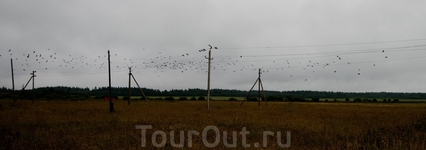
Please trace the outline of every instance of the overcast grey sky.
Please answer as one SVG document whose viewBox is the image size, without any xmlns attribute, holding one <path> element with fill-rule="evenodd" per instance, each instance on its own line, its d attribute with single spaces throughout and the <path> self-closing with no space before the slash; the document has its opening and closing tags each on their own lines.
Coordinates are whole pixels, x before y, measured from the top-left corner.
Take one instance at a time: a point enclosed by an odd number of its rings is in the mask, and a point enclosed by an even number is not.
<svg viewBox="0 0 426 150">
<path fill-rule="evenodd" d="M 36 71 L 35 87 L 54 86 L 100 87 L 108 85 L 107 62 L 107 51 L 111 50 L 112 82 L 113 86 L 128 86 L 128 67 L 132 66 L 134 75 L 141 86 L 149 88 L 166 89 L 207 88 L 207 60 L 208 52 L 199 49 L 209 49 L 208 43 L 217 48 L 212 50 L 212 68 L 211 87 L 216 88 L 249 90 L 258 77 L 258 68 L 262 68 L 262 79 L 265 90 L 303 90 L 373 92 L 387 91 L 394 92 L 426 92 L 426 8 L 426 1 L 418 0 L 403 1 L 397 0 L 359 0 L 355 1 L 329 0 L 299 0 L 295 1 L 283 0 L 254 1 L 240 0 L 181 0 L 177 1 L 165 0 L 127 0 L 123 1 L 111 0 L 64 1 L 50 0 L 0 0 L 0 86 L 11 88 L 10 58 L 14 60 L 16 88 L 18 89 L 29 80 L 31 71 Z"/>
</svg>

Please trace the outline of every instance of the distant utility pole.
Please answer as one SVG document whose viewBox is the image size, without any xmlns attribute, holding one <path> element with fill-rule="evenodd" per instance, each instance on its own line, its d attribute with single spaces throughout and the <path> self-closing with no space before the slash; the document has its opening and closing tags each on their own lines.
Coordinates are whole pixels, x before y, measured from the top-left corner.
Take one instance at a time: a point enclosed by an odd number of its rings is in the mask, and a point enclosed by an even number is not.
<svg viewBox="0 0 426 150">
<path fill-rule="evenodd" d="M 32 71 L 34 72 L 30 74 L 34 76 L 32 77 L 33 79 L 33 89 L 31 90 L 33 93 L 33 104 L 34 102 L 34 81 L 36 76 L 35 73 L 37 71 Z"/>
<path fill-rule="evenodd" d="M 131 67 L 129 67 L 129 87 L 128 91 L 129 89 L 129 93 L 128 97 L 129 95 L 128 105 L 130 104 L 131 90 L 131 79 L 132 77 L 134 81 L 140 90 L 140 91 L 145 99 L 148 103 L 149 105 L 149 101 L 148 99 L 144 93 L 142 89 L 139 85 L 137 81 L 131 72 L 131 70 L 132 72 Z"/>
<path fill-rule="evenodd" d="M 263 85 L 261 79 L 261 69 L 259 68 L 258 78 L 252 87 L 249 91 L 249 92 L 244 99 L 240 105 L 241 107 L 245 100 L 248 100 L 250 94 L 257 82 L 259 82 L 258 93 L 258 106 L 260 106 L 260 102 L 262 98 L 261 96 L 261 92 L 263 93 L 263 97 L 265 101 L 265 102 L 267 106 L 266 97 L 264 91 Z"/>
<path fill-rule="evenodd" d="M 14 75 L 13 60 L 11 57 L 11 67 L 12 81 L 12 92 L 13 96 L 12 96 L 14 103 L 16 100 L 15 94 L 15 90 Z"/>
<path fill-rule="evenodd" d="M 32 79 L 33 83 L 32 81 L 33 85 L 32 84 L 33 88 L 32 90 L 33 94 L 33 98 L 32 102 L 34 103 L 34 78 L 36 77 L 35 72 L 37 71 L 32 71 L 34 72 L 30 73 L 31 76 L 27 83 L 23 86 L 21 91 L 19 95 L 18 94 L 18 98 L 22 95 L 25 90 L 25 89 L 31 81 Z M 22 101 L 22 98 L 21 99 Z"/>
<path fill-rule="evenodd" d="M 130 105 L 131 90 L 131 82 L 132 72 L 131 74 L 132 70 L 131 69 L 132 67 L 127 68 L 129 69 L 129 75 L 128 90 L 128 105 Z"/>
<path fill-rule="evenodd" d="M 32 77 L 32 103 L 34 103 L 35 95 L 34 96 L 34 91 L 35 77 L 36 77 L 35 72 L 37 71 L 34 71 L 31 73 Z"/>
<path fill-rule="evenodd" d="M 208 74 L 207 89 L 207 110 L 209 110 L 210 106 L 209 102 L 210 98 L 210 80 L 211 64 L 211 59 L 212 61 L 211 55 L 211 51 L 213 47 L 210 44 L 207 46 L 211 47 L 209 49 L 208 66 Z M 215 47 L 213 48 L 217 49 L 217 47 Z"/>
<path fill-rule="evenodd" d="M 109 82 L 109 100 L 110 108 L 110 112 L 113 112 L 114 110 L 114 103 L 112 101 L 112 96 L 111 81 L 111 74 L 110 59 L 110 50 L 108 50 L 108 66 Z"/>
</svg>

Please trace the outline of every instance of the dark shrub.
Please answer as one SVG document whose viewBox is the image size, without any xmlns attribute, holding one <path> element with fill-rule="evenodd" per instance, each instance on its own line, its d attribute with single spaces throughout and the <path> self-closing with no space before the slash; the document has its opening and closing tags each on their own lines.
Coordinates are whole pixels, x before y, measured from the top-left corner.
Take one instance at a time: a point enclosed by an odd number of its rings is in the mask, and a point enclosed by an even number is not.
<svg viewBox="0 0 426 150">
<path fill-rule="evenodd" d="M 187 100 L 189 99 L 186 97 L 180 97 L 179 99 L 180 101 Z"/>
<path fill-rule="evenodd" d="M 248 96 L 247 101 L 257 101 L 259 100 L 255 97 L 249 97 Z"/>
<path fill-rule="evenodd" d="M 267 96 L 266 99 L 268 101 L 283 101 L 283 98 L 278 96 Z M 264 100 L 264 98 L 261 99 Z"/>
<path fill-rule="evenodd" d="M 355 97 L 354 102 L 361 102 L 361 98 L 356 98 Z"/>
<path fill-rule="evenodd" d="M 164 100 L 174 101 L 175 99 L 172 97 L 168 97 L 164 98 Z"/>
<path fill-rule="evenodd" d="M 235 98 L 229 98 L 229 101 L 237 101 L 237 99 Z"/>
</svg>

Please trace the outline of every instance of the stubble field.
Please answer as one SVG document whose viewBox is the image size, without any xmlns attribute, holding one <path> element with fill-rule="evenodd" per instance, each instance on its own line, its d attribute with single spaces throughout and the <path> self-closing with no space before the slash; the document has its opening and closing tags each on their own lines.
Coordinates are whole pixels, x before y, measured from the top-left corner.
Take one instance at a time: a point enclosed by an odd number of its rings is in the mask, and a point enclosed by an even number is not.
<svg viewBox="0 0 426 150">
<path fill-rule="evenodd" d="M 183 148 L 202 149 L 218 140 L 217 144 L 213 149 L 224 149 L 229 148 L 229 143 L 237 142 L 234 148 L 241 149 L 254 149 L 266 146 L 267 149 L 278 149 L 283 148 L 278 144 L 289 144 L 289 149 L 426 149 L 426 104 L 420 103 L 303 103 L 281 102 L 269 102 L 267 106 L 263 103 L 259 106 L 253 102 L 247 102 L 240 106 L 240 102 L 210 101 L 210 111 L 206 111 L 206 101 L 153 101 L 149 104 L 144 101 L 132 102 L 129 106 L 126 101 L 115 101 L 115 112 L 109 113 L 109 102 L 97 101 L 37 101 L 33 103 L 29 101 L 18 101 L 14 104 L 9 100 L 0 100 L 0 149 L 144 149 L 148 148 L 173 149 L 176 143 L 180 143 L 180 131 L 183 131 Z M 146 129 L 146 146 L 143 147 L 141 129 L 135 129 L 135 125 L 150 125 L 151 129 Z M 219 137 L 217 137 L 213 129 L 205 133 L 207 140 L 203 142 L 203 132 L 211 125 L 218 129 Z M 267 145 L 263 145 L 265 131 L 271 131 L 274 136 L 267 136 Z M 282 132 L 281 141 L 277 142 L 278 131 Z M 190 139 L 188 133 L 199 132 Z M 245 135 L 241 134 L 243 129 L 250 133 Z M 170 133 L 174 134 L 174 139 L 170 140 Z M 290 140 L 285 134 L 290 131 Z M 226 130 L 226 138 L 223 142 L 224 132 Z M 233 138 L 233 132 L 236 132 L 236 139 Z M 163 132 L 167 139 L 162 139 Z"/>
</svg>

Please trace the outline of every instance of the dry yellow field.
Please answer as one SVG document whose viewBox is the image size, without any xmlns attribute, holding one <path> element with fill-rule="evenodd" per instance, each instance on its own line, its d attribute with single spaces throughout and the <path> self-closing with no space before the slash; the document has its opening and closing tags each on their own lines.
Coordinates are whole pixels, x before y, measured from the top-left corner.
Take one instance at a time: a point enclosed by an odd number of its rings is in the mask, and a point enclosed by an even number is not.
<svg viewBox="0 0 426 150">
<path fill-rule="evenodd" d="M 278 102 L 262 103 L 259 108 L 255 102 L 247 102 L 240 106 L 240 102 L 211 101 L 211 111 L 206 111 L 206 101 L 178 101 L 174 102 L 162 101 L 152 102 L 148 105 L 145 101 L 133 102 L 128 106 L 126 101 L 115 101 L 115 112 L 109 113 L 109 102 L 97 101 L 37 101 L 33 104 L 29 101 L 17 101 L 14 107 L 11 100 L 0 100 L 0 149 L 147 149 L 156 148 L 156 143 L 161 145 L 160 149 L 174 149 L 175 143 L 180 143 L 180 131 L 184 132 L 183 148 L 202 149 L 208 148 L 205 143 L 214 143 L 219 138 L 219 143 L 213 147 L 217 149 L 223 149 L 230 148 L 225 143 L 233 143 L 233 132 L 237 133 L 235 149 L 255 149 L 263 146 L 265 131 L 270 131 L 275 135 L 267 137 L 266 149 L 282 149 L 277 139 L 278 130 L 282 133 L 280 144 L 290 144 L 288 149 L 426 149 L 426 104 L 388 103 L 303 103 Z M 145 147 L 142 144 L 142 129 L 135 129 L 136 125 L 151 125 L 151 129 L 146 129 Z M 214 130 L 205 130 L 211 124 L 219 130 L 219 137 L 216 137 Z M 200 132 L 189 139 L 187 135 L 193 131 Z M 205 135 L 208 140 L 203 142 L 202 134 L 204 130 L 208 131 Z M 241 134 L 244 127 L 250 133 L 245 135 Z M 174 140 L 170 141 L 170 134 L 174 131 Z M 290 131 L 290 140 L 285 134 Z M 166 134 L 166 139 L 162 139 L 162 133 Z M 225 130 L 227 138 L 223 140 Z M 155 135 L 154 140 L 151 135 Z"/>
</svg>

